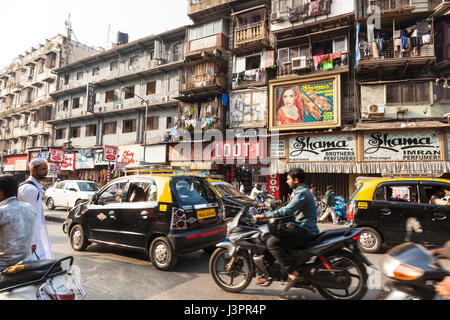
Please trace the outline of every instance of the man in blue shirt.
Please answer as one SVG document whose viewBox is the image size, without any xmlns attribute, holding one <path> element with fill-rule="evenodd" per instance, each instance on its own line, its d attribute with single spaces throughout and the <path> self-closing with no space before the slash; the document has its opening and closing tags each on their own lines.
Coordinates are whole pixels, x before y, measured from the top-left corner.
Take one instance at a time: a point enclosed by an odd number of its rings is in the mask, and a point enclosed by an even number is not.
<svg viewBox="0 0 450 320">
<path fill-rule="evenodd" d="M 319 233 L 317 226 L 317 208 L 313 197 L 308 187 L 304 184 L 305 176 L 305 172 L 301 169 L 294 169 L 287 175 L 287 183 L 294 191 L 294 197 L 287 205 L 277 210 L 263 214 L 254 216 L 254 220 L 258 220 L 266 218 L 270 218 L 288 216 L 295 216 L 295 231 L 291 233 L 287 233 L 286 236 L 280 237 L 273 235 L 267 240 L 267 248 L 276 260 L 288 274 L 289 281 L 284 290 L 286 292 L 289 288 L 293 286 L 298 282 L 299 274 L 296 270 L 295 261 L 291 259 L 284 249 L 300 247 L 307 244 L 316 238 Z"/>
</svg>

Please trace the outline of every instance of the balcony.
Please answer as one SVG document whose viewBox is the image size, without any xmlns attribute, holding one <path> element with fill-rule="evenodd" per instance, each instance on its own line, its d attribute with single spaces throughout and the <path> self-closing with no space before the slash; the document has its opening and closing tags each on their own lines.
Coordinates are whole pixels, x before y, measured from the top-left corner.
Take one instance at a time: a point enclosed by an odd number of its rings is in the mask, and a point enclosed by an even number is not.
<svg viewBox="0 0 450 320">
<path fill-rule="evenodd" d="M 344 72 L 348 70 L 349 62 L 349 58 L 347 53 L 338 52 L 335 53 L 320 55 L 312 57 L 305 57 L 303 60 L 295 58 L 291 61 L 284 63 L 280 66 L 278 66 L 277 77 L 283 77 L 293 75 L 300 75 L 334 71 L 334 70 L 339 71 L 340 70 Z"/>
<path fill-rule="evenodd" d="M 416 9 L 415 2 L 414 0 L 364 0 L 360 3 L 360 7 L 358 9 L 359 13 L 358 15 L 360 18 L 369 16 L 379 10 L 381 11 L 381 14 L 395 13 L 406 12 Z M 424 8 L 423 12 L 424 11 L 428 11 L 428 8 Z"/>
<path fill-rule="evenodd" d="M 209 14 L 216 12 L 221 9 L 227 8 L 228 4 L 231 0 L 188 0 L 189 5 L 188 14 L 189 17 L 194 19 L 200 15 L 204 15 Z"/>
<path fill-rule="evenodd" d="M 448 16 L 450 13 L 450 1 L 448 0 L 431 0 L 430 3 L 430 11 L 434 11 L 433 16 L 435 17 L 444 16 Z"/>
<path fill-rule="evenodd" d="M 254 43 L 261 42 L 266 45 L 270 44 L 269 43 L 268 35 L 268 31 L 264 21 L 260 21 L 262 22 L 258 22 L 246 25 L 236 27 L 235 32 L 235 47 L 238 47 Z"/>
</svg>

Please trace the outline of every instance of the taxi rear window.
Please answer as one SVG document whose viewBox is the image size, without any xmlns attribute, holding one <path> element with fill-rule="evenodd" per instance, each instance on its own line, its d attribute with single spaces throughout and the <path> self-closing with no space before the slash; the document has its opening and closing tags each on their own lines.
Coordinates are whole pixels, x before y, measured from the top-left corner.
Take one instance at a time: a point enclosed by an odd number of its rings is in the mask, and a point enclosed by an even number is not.
<svg viewBox="0 0 450 320">
<path fill-rule="evenodd" d="M 171 182 L 172 186 L 172 191 L 180 204 L 186 205 L 190 205 L 212 203 L 217 202 L 217 198 L 215 193 L 209 186 L 209 185 L 205 180 L 193 178 L 184 178 L 180 179 L 177 179 Z"/>
</svg>

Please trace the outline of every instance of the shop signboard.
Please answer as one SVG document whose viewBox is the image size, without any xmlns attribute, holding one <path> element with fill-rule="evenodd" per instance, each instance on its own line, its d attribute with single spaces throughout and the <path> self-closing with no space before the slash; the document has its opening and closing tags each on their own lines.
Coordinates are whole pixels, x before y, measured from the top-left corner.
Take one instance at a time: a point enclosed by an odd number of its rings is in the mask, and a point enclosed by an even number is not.
<svg viewBox="0 0 450 320">
<path fill-rule="evenodd" d="M 118 150 L 118 155 L 117 162 L 124 163 L 127 168 L 135 168 L 140 166 L 141 159 L 143 151 L 143 147 L 139 145 L 130 145 L 128 146 L 120 146 Z"/>
<path fill-rule="evenodd" d="M 167 148 L 166 145 L 155 145 L 153 146 L 146 146 L 146 153 L 145 151 L 146 157 L 146 162 L 152 164 L 166 163 L 166 152 Z"/>
<path fill-rule="evenodd" d="M 28 161 L 25 159 L 21 160 L 16 160 L 15 165 L 15 171 L 27 171 L 27 167 Z"/>
<path fill-rule="evenodd" d="M 340 134 L 338 135 L 329 135 L 307 136 L 294 136 L 289 139 L 289 161 L 356 161 L 356 136 L 352 134 Z"/>
<path fill-rule="evenodd" d="M 82 153 L 78 153 L 76 154 L 75 169 L 94 169 L 94 158 Z M 91 155 L 93 154 L 91 153 L 90 153 Z"/>
<path fill-rule="evenodd" d="M 68 154 L 64 154 L 64 158 L 62 163 L 61 164 L 61 171 L 75 171 L 75 153 L 66 153 Z"/>
<path fill-rule="evenodd" d="M 93 155 L 94 157 L 94 166 L 106 166 L 108 165 L 108 161 L 104 161 L 104 151 L 102 150 L 96 150 L 98 151 L 94 151 Z"/>
<path fill-rule="evenodd" d="M 377 132 L 369 133 L 364 135 L 364 161 L 410 161 L 437 160 L 441 160 L 440 139 L 439 131 L 433 130 L 428 130 L 426 131 L 409 131 Z"/>
<path fill-rule="evenodd" d="M 62 149 L 50 149 L 48 162 L 53 163 L 62 163 L 64 160 L 65 162 L 64 150 Z"/>
<path fill-rule="evenodd" d="M 271 82 L 269 85 L 269 98 L 270 96 L 269 111 L 270 129 L 280 131 L 317 128 L 333 128 L 341 126 L 340 111 L 340 75 L 327 75 L 329 76 L 314 77 L 297 80 Z"/>
<path fill-rule="evenodd" d="M 276 197 L 277 200 L 280 200 L 280 175 L 278 174 L 275 174 L 268 176 L 267 191 Z"/>
<path fill-rule="evenodd" d="M 61 164 L 51 163 L 49 163 L 49 174 L 60 174 L 61 172 Z"/>
<path fill-rule="evenodd" d="M 103 160 L 106 161 L 116 161 L 118 154 L 119 150 L 118 147 L 114 146 L 105 146 L 103 152 Z"/>
<path fill-rule="evenodd" d="M 266 144 L 262 141 L 251 141 L 246 142 L 245 141 L 215 142 L 213 144 L 213 151 L 212 160 L 238 160 L 242 159 L 247 160 L 253 160 L 264 159 L 266 156 Z"/>
<path fill-rule="evenodd" d="M 270 157 L 275 158 L 285 158 L 286 156 L 285 144 L 285 140 L 284 138 L 274 139 L 272 137 L 270 147 Z"/>
</svg>

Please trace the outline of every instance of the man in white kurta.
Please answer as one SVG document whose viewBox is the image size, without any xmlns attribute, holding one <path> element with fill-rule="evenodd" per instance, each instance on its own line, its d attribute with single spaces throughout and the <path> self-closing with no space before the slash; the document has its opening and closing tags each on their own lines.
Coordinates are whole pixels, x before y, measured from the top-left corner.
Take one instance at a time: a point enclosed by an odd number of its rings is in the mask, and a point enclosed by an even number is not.
<svg viewBox="0 0 450 320">
<path fill-rule="evenodd" d="M 48 166 L 45 160 L 41 159 L 35 159 L 29 163 L 31 176 L 19 187 L 18 197 L 19 201 L 29 203 L 36 211 L 36 219 L 32 238 L 33 258 L 41 260 L 54 259 L 54 257 L 46 225 L 42 202 L 43 194 L 42 185 L 40 181 L 44 180 L 48 172 Z"/>
</svg>

